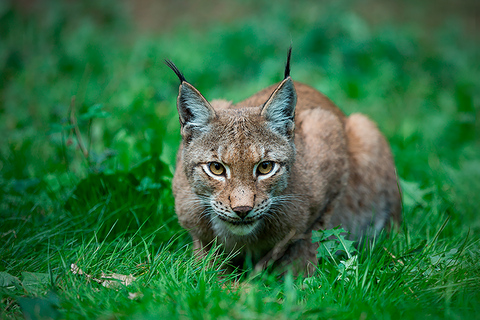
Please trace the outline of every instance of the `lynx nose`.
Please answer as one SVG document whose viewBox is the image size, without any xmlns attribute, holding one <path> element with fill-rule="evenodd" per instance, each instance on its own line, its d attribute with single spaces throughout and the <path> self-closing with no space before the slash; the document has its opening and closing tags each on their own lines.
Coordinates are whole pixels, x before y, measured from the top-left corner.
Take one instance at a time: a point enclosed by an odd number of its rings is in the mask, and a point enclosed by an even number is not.
<svg viewBox="0 0 480 320">
<path fill-rule="evenodd" d="M 237 216 L 243 220 L 253 208 L 254 207 L 246 206 L 239 206 L 231 209 L 236 213 Z"/>
</svg>

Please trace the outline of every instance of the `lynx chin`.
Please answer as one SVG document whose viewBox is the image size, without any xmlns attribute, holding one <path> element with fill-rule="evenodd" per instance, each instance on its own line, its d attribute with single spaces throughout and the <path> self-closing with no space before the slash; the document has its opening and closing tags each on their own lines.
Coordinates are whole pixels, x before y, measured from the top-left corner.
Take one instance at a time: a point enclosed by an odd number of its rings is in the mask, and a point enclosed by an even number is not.
<svg viewBox="0 0 480 320">
<path fill-rule="evenodd" d="M 401 200 L 393 159 L 388 143 L 374 123 L 365 116 L 357 113 L 347 117 L 327 97 L 308 85 L 293 81 L 290 75 L 290 47 L 283 80 L 236 104 L 226 100 L 207 101 L 201 93 L 188 82 L 176 66 L 166 59 L 166 64 L 174 71 L 180 80 L 177 104 L 182 136 L 173 183 L 176 211 L 180 224 L 189 231 L 193 239 L 195 253 L 201 256 L 207 253 L 214 240 L 221 244 L 226 252 L 239 251 L 238 255 L 231 261 L 231 265 L 242 267 L 247 258 L 257 270 L 270 266 L 282 270 L 290 267 L 295 273 L 312 274 L 316 267 L 316 244 L 311 242 L 312 230 L 332 228 L 340 225 L 351 233 L 350 237 L 356 239 L 374 234 L 401 220 Z"/>
</svg>

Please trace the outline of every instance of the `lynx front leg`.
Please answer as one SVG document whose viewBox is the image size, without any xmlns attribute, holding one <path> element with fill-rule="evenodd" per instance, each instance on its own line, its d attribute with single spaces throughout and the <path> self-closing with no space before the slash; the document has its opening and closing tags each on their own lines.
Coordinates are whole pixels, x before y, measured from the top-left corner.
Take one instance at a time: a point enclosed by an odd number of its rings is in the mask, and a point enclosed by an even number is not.
<svg viewBox="0 0 480 320">
<path fill-rule="evenodd" d="M 237 266 L 232 259 L 227 257 L 228 253 L 224 252 L 221 246 L 216 246 L 213 241 L 207 244 L 206 244 L 197 238 L 193 238 L 193 254 L 196 261 L 200 263 L 206 263 L 206 265 L 210 267 L 220 271 L 220 279 L 223 274 L 226 275 L 230 274 L 235 271 Z"/>
<path fill-rule="evenodd" d="M 271 266 L 272 267 L 283 274 L 289 270 L 291 270 L 295 276 L 302 275 L 308 277 L 314 274 L 317 265 L 316 250 L 318 245 L 311 242 L 311 233 L 296 235 L 295 231 L 293 230 L 263 258 L 255 265 L 255 272 L 258 272 Z"/>
<path fill-rule="evenodd" d="M 296 276 L 302 274 L 307 277 L 312 275 L 315 271 L 318 261 L 316 255 L 319 243 L 312 243 L 312 231 L 326 228 L 330 223 L 331 218 L 337 206 L 339 195 L 327 206 L 326 209 L 314 216 L 309 226 L 303 233 L 299 233 L 292 229 L 288 235 L 280 242 L 264 257 L 255 265 L 255 273 L 263 270 L 270 266 L 284 273 L 289 267 Z"/>
<path fill-rule="evenodd" d="M 202 243 L 198 238 L 194 238 L 193 241 L 193 250 L 194 256 L 197 260 L 201 261 L 202 260 L 207 256 L 211 246 L 207 246 Z"/>
<path fill-rule="evenodd" d="M 309 277 L 313 275 L 316 269 L 318 262 L 316 255 L 318 244 L 312 243 L 311 235 L 304 235 L 304 238 L 296 240 L 287 249 L 285 254 L 273 265 L 280 270 L 291 270 L 295 276 L 302 275 L 305 277 Z"/>
</svg>

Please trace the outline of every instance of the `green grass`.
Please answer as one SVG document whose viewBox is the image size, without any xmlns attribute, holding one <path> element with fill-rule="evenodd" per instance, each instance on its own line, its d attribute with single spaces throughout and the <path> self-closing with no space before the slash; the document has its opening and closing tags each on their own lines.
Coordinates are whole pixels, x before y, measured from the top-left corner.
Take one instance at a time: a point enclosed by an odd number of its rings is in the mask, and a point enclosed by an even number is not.
<svg viewBox="0 0 480 320">
<path fill-rule="evenodd" d="M 428 319 L 474 319 L 480 315 L 480 221 L 477 201 L 480 193 L 479 44 L 468 30 L 468 16 L 447 14 L 435 24 L 428 21 L 395 21 L 396 7 L 384 13 L 392 18 L 378 21 L 359 9 L 362 3 L 349 1 L 280 3 L 261 1 L 231 4 L 211 11 L 216 20 L 202 21 L 212 7 L 186 9 L 177 24 L 169 12 L 160 13 L 159 21 L 170 21 L 159 30 L 142 31 L 136 27 L 142 20 L 114 1 L 74 3 L 50 1 L 29 9 L 4 0 L 0 9 L 0 318 L 54 319 L 113 318 L 155 319 L 159 318 L 290 319 L 300 318 L 369 319 L 423 318 Z M 403 191 L 404 210 L 402 227 L 387 238 L 380 238 L 359 251 L 347 250 L 351 257 L 321 254 L 317 273 L 309 279 L 279 278 L 270 273 L 221 275 L 222 258 L 198 261 L 192 258 L 190 237 L 177 223 L 170 185 L 180 136 L 175 104 L 178 82 L 162 60 L 171 58 L 208 99 L 221 98 L 240 100 L 281 79 L 286 50 L 293 41 L 292 77 L 324 92 L 348 114 L 361 111 L 376 121 L 391 143 Z M 434 5 L 406 3 L 401 12 L 429 15 Z M 102 277 L 114 274 L 136 277 L 132 284 L 107 285 Z M 78 124 L 77 133 L 70 120 L 73 110 Z M 84 272 L 73 274 L 72 263 Z"/>
</svg>

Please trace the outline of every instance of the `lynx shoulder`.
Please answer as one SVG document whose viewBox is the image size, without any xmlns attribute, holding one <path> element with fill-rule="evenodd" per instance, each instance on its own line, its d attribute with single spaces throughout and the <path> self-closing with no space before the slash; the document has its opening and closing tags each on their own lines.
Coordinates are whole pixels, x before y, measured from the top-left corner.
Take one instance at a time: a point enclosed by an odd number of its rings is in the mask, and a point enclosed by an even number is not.
<svg viewBox="0 0 480 320">
<path fill-rule="evenodd" d="M 267 88 L 241 102 L 234 104 L 225 100 L 207 101 L 197 89 L 190 84 L 172 62 L 165 61 L 181 80 L 177 104 L 182 136 L 173 183 L 176 211 L 180 224 L 189 231 L 194 241 L 194 249 L 201 255 L 207 252 L 215 239 L 225 250 L 240 252 L 231 263 L 241 266 L 247 257 L 260 269 L 268 265 L 280 268 L 291 267 L 297 272 L 311 273 L 316 267 L 316 245 L 311 242 L 311 231 L 340 225 L 351 233 L 351 237 L 357 239 L 389 227 L 391 223 L 400 220 L 401 203 L 394 164 L 388 143 L 372 121 L 358 113 L 347 117 L 326 97 L 310 86 L 293 81 L 290 76 L 290 54 L 289 50 L 284 79 L 280 83 Z"/>
</svg>

